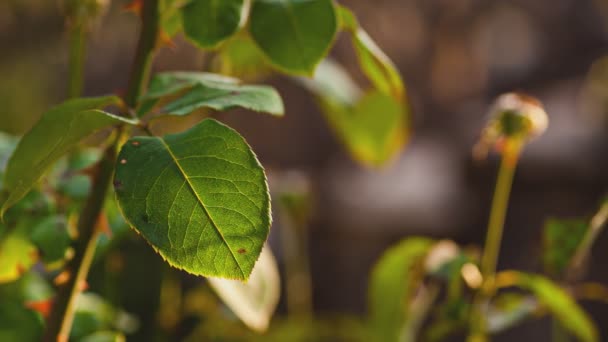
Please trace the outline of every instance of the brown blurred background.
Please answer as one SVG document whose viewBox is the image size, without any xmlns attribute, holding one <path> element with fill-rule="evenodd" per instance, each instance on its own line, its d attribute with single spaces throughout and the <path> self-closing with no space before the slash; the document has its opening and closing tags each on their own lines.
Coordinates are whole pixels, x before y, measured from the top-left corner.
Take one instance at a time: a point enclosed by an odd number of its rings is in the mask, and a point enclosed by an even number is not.
<svg viewBox="0 0 608 342">
<path fill-rule="evenodd" d="M 309 233 L 314 309 L 321 313 L 364 313 L 365 309 L 368 270 L 386 247 L 404 237 L 417 234 L 454 239 L 463 245 L 482 243 L 498 164 L 492 157 L 486 163 L 473 163 L 470 151 L 483 126 L 488 105 L 499 93 L 515 90 L 526 91 L 542 100 L 550 116 L 550 130 L 526 150 L 514 184 L 499 267 L 540 271 L 541 226 L 546 218 L 590 216 L 608 189 L 608 62 L 601 59 L 608 54 L 608 18 L 598 0 L 341 0 L 358 15 L 365 28 L 397 65 L 406 81 L 413 110 L 414 137 L 400 158 L 381 171 L 371 171 L 352 162 L 331 132 L 310 96 L 289 79 L 278 77 L 270 79 L 286 100 L 287 117 L 278 119 L 259 114 L 237 111 L 219 116 L 245 136 L 271 174 L 271 183 L 287 171 L 296 171 L 308 179 L 313 189 L 314 206 Z M 65 98 L 67 79 L 67 40 L 64 21 L 56 0 L 1 0 L 0 11 L 0 130 L 18 134 L 29 128 L 46 107 Z M 113 1 L 112 7 L 91 34 L 86 69 L 86 96 L 117 92 L 125 88 L 137 32 L 137 18 L 121 10 L 125 1 Z M 155 70 L 200 70 L 209 64 L 208 58 L 178 37 L 173 48 L 164 48 L 157 59 Z M 516 337 L 529 341 L 548 340 L 549 321 L 537 320 L 514 329 L 496 340 L 509 341 Z M 608 235 L 596 245 L 588 279 L 608 283 Z M 340 39 L 332 54 L 360 80 L 353 52 L 345 39 Z M 608 306 L 586 303 L 600 327 L 608 326 Z M 281 219 L 276 222 L 272 235 L 281 230 Z M 271 235 L 271 242 L 277 245 L 278 239 Z"/>
</svg>

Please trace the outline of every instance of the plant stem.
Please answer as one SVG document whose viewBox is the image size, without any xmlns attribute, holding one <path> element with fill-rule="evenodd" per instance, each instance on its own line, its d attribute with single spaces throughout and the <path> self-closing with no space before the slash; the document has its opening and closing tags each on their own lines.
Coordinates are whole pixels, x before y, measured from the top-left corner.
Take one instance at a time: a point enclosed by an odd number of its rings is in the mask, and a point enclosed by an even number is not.
<svg viewBox="0 0 608 342">
<path fill-rule="evenodd" d="M 485 283 L 492 282 L 495 275 L 497 263 L 503 232 L 504 225 L 512 183 L 516 165 L 517 155 L 505 154 L 502 158 L 499 170 L 497 182 L 493 199 L 487 231 L 486 241 L 484 246 L 484 250 L 481 261 L 481 272 Z M 514 154 L 519 152 L 510 152 Z"/>
<path fill-rule="evenodd" d="M 79 218 L 78 225 L 79 238 L 75 246 L 73 259 L 66 265 L 66 270 L 70 276 L 68 282 L 59 288 L 51 314 L 47 323 L 44 340 L 48 342 L 64 342 L 68 340 L 74 316 L 77 297 L 86 278 L 92 262 L 98 237 L 97 221 L 102 212 L 104 203 L 112 178 L 118 150 L 123 139 L 126 134 L 125 129 L 121 126 L 113 144 L 106 149 L 103 157 L 96 167 L 96 171 L 91 191 Z M 158 34 L 158 18 L 159 0 L 145 0 L 143 11 L 143 24 L 129 87 L 125 100 L 126 104 L 131 108 L 135 106 L 141 91 L 145 88 Z"/>
<path fill-rule="evenodd" d="M 592 217 L 589 227 L 575 253 L 569 265 L 567 274 L 569 275 L 570 281 L 574 281 L 577 276 L 583 275 L 579 271 L 590 252 L 593 244 L 608 222 L 608 200 L 603 203 L 598 212 Z"/>
<path fill-rule="evenodd" d="M 515 141 L 508 143 L 503 153 L 492 203 L 486 239 L 481 260 L 481 271 L 483 278 L 483 282 L 475 298 L 472 309 L 471 320 L 471 334 L 468 341 L 481 341 L 485 340 L 486 328 L 486 323 L 482 313 L 484 309 L 495 290 L 495 283 L 496 269 L 500 248 L 503 232 L 505 218 L 514 175 L 521 148 L 521 145 Z"/>
<path fill-rule="evenodd" d="M 155 48 L 157 44 L 159 28 L 159 0 L 144 0 L 144 4 L 142 10 L 142 18 L 143 22 L 130 80 L 128 90 L 124 100 L 128 107 L 133 108 L 135 107 L 140 96 L 147 85 L 150 73 Z"/>
<path fill-rule="evenodd" d="M 97 221 L 102 209 L 103 205 L 112 177 L 116 154 L 116 147 L 108 149 L 97 166 L 97 172 L 93 182 L 93 186 L 80 217 L 77 225 L 79 237 L 76 243 L 74 258 L 66 265 L 66 270 L 70 276 L 67 283 L 58 289 L 52 312 L 47 323 L 47 329 L 45 333 L 45 341 L 68 341 L 75 311 L 77 297 L 86 279 L 94 254 L 98 236 Z"/>
<path fill-rule="evenodd" d="M 86 31 L 83 24 L 77 24 L 69 29 L 69 75 L 68 98 L 75 98 L 80 97 L 83 89 L 85 57 L 86 47 Z"/>
</svg>

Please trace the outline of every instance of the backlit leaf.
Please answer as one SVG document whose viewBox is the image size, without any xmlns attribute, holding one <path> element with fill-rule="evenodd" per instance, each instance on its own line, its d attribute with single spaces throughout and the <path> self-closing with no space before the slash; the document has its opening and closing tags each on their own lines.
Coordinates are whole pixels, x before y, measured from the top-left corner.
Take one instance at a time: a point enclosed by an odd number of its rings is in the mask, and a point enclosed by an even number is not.
<svg viewBox="0 0 608 342">
<path fill-rule="evenodd" d="M 243 12 L 244 0 L 192 0 L 181 9 L 182 23 L 185 35 L 199 46 L 205 48 L 213 48 L 234 34 L 238 29 L 242 20 L 241 17 Z"/>
<path fill-rule="evenodd" d="M 316 66 L 327 54 L 333 42 L 338 26 L 338 20 L 335 7 L 332 0 L 258 0 L 253 2 L 251 10 L 249 27 L 252 37 L 258 46 L 271 62 L 280 69 L 289 73 L 304 75 L 312 75 Z"/>
<path fill-rule="evenodd" d="M 385 164 L 396 156 L 405 146 L 409 137 L 409 113 L 404 105 L 390 96 L 379 91 L 372 91 L 364 94 L 360 89 L 342 68 L 336 63 L 327 60 L 321 63 L 313 79 L 298 79 L 302 84 L 317 96 L 320 105 L 331 127 L 354 159 L 365 165 L 376 167 Z"/>
<path fill-rule="evenodd" d="M 272 73 L 272 68 L 267 62 L 265 58 L 250 37 L 245 35 L 237 35 L 222 45 L 222 46 L 213 62 L 214 71 L 227 75 L 234 76 L 246 81 L 251 81 L 260 79 L 265 77 Z"/>
<path fill-rule="evenodd" d="M 404 85 L 398 70 L 392 62 L 367 33 L 362 29 L 353 13 L 345 7 L 340 6 L 339 11 L 342 26 L 351 34 L 352 43 L 357 55 L 360 67 L 376 88 L 382 92 L 392 96 L 398 101 L 402 101 L 405 91 Z"/>
<path fill-rule="evenodd" d="M 9 195 L 0 209 L 0 217 L 10 207 L 20 200 L 42 176 L 51 165 L 80 142 L 84 138 L 104 127 L 121 123 L 133 123 L 132 121 L 98 110 L 109 105 L 119 104 L 121 100 L 113 96 L 107 97 L 74 99 L 65 102 L 46 112 L 30 131 L 23 136 L 8 163 L 4 180 L 4 191 Z"/>
<path fill-rule="evenodd" d="M 212 119 L 206 119 L 187 131 L 162 137 L 134 137 L 125 144 L 120 153 L 114 181 L 119 204 L 129 223 L 173 266 L 198 275 L 222 277 L 236 279 L 248 279 L 269 232 L 270 220 L 270 203 L 265 174 L 256 157 L 242 137 L 234 130 Z"/>
<path fill-rule="evenodd" d="M 405 239 L 396 245 L 388 249 L 373 268 L 370 281 L 369 300 L 372 329 L 378 341 L 399 341 L 402 334 L 402 330 L 407 319 L 408 307 L 415 290 L 415 280 L 420 277 L 420 270 L 423 259 L 433 245 L 433 241 L 427 238 L 417 237 Z"/>
<path fill-rule="evenodd" d="M 408 137 L 408 127 L 402 106 L 391 97 L 379 92 L 373 92 L 363 96 L 355 105 L 342 107 L 327 101 L 321 101 L 327 119 L 333 129 L 355 159 L 365 165 L 376 167 L 381 166 L 396 156 L 406 144 Z"/>
<path fill-rule="evenodd" d="M 599 341 L 597 329 L 589 316 L 576 302 L 569 294 L 546 277 L 513 271 L 508 274 L 512 276 L 515 284 L 520 287 L 531 291 L 544 306 L 560 321 L 561 325 L 582 341 L 589 342 Z"/>
<path fill-rule="evenodd" d="M 14 281 L 20 277 L 33 266 L 38 259 L 38 255 L 36 247 L 29 239 L 30 226 L 33 222 L 27 219 L 23 219 L 12 229 L 7 230 L 0 238 L 0 283 Z"/>
<path fill-rule="evenodd" d="M 236 280 L 213 278 L 208 279 L 210 285 L 229 308 L 250 328 L 256 331 L 262 332 L 267 329 L 273 314 L 279 301 L 280 289 L 280 281 L 278 269 L 275 258 L 268 246 L 265 246 L 258 261 L 255 266 L 248 281 L 244 282 Z"/>
<path fill-rule="evenodd" d="M 176 94 L 182 94 L 177 99 L 171 100 L 161 108 L 161 112 L 174 115 L 185 115 L 202 108 L 211 108 L 219 111 L 240 107 L 256 111 L 269 113 L 275 115 L 283 115 L 284 110 L 283 103 L 277 91 L 270 86 L 256 85 L 241 85 L 237 79 L 214 74 L 199 73 L 174 72 L 159 74 L 153 79 L 148 92 L 144 98 L 146 100 L 152 100 Z"/>
</svg>

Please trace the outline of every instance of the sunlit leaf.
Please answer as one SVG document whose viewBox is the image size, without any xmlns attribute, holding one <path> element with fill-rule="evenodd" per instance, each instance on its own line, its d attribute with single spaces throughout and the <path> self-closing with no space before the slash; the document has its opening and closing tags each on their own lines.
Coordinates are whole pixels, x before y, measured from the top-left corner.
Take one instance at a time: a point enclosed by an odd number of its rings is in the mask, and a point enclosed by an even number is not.
<svg viewBox="0 0 608 342">
<path fill-rule="evenodd" d="M 162 137 L 135 137 L 127 142 L 120 153 L 114 181 L 119 204 L 128 221 L 171 265 L 197 275 L 244 279 L 248 278 L 267 238 L 270 224 L 270 204 L 265 174 L 255 155 L 241 136 L 234 130 L 212 119 L 206 119 L 187 131 Z"/>
<path fill-rule="evenodd" d="M 313 79 L 298 79 L 302 84 L 317 96 L 320 105 L 331 127 L 354 159 L 365 165 L 377 167 L 385 164 L 394 158 L 405 146 L 409 137 L 409 125 L 407 108 L 401 103 L 390 96 L 378 91 L 363 93 L 343 69 L 336 62 L 324 61 L 319 67 Z"/>
<path fill-rule="evenodd" d="M 200 73 L 173 72 L 160 74 L 155 77 L 151 83 L 150 88 L 144 99 L 153 100 L 178 93 L 182 95 L 176 99 L 172 99 L 162 108 L 161 112 L 174 115 L 185 115 L 202 108 L 209 108 L 217 110 L 225 110 L 240 107 L 256 111 L 269 113 L 275 115 L 282 115 L 284 111 L 283 103 L 277 91 L 270 86 L 256 85 L 241 85 L 237 79 L 214 74 Z"/>
<path fill-rule="evenodd" d="M 9 208 L 20 200 L 42 176 L 51 165 L 80 142 L 84 138 L 100 129 L 114 124 L 125 123 L 134 123 L 126 119 L 98 110 L 109 105 L 117 104 L 121 101 L 112 95 L 107 97 L 73 99 L 59 105 L 46 112 L 38 122 L 20 141 L 8 163 L 4 180 L 4 191 L 9 195 L 0 209 L 0 217 Z"/>
<path fill-rule="evenodd" d="M 251 10 L 249 28 L 253 39 L 272 64 L 289 73 L 312 76 L 316 66 L 327 54 L 333 42 L 338 26 L 338 20 L 335 7 L 332 0 L 285 0 L 281 1 L 271 0 L 258 0 L 253 2 Z"/>
<path fill-rule="evenodd" d="M 379 92 L 373 92 L 363 96 L 359 101 L 352 106 L 341 107 L 332 102 L 322 100 L 321 104 L 327 119 L 333 129 L 354 159 L 365 165 L 376 167 L 380 166 L 393 159 L 404 147 L 408 139 L 408 124 L 402 106 L 391 97 Z"/>
<path fill-rule="evenodd" d="M 386 251 L 374 267 L 370 279 L 369 300 L 372 329 L 378 341 L 399 341 L 402 334 L 402 330 L 407 319 L 409 303 L 414 293 L 416 279 L 420 278 L 421 264 L 425 256 L 433 245 L 433 241 L 426 238 L 417 237 L 405 239 Z"/>
<path fill-rule="evenodd" d="M 558 276 L 563 275 L 583 238 L 588 228 L 587 221 L 580 219 L 562 220 L 550 219 L 545 222 L 543 234 L 543 255 L 542 257 L 545 271 L 554 276 Z"/>
<path fill-rule="evenodd" d="M 356 52 L 361 69 L 366 75 L 377 89 L 384 93 L 392 96 L 398 101 L 402 101 L 405 93 L 405 89 L 399 72 L 393 63 L 366 32 L 360 27 L 358 21 L 351 11 L 340 5 L 339 11 L 342 26 L 352 35 L 352 43 Z"/>
<path fill-rule="evenodd" d="M 597 329 L 589 316 L 576 302 L 569 294 L 549 279 L 542 276 L 513 271 L 507 273 L 503 273 L 503 278 L 505 275 L 512 277 L 513 283 L 520 287 L 528 290 L 532 292 L 543 306 L 545 306 L 549 311 L 561 324 L 565 328 L 581 340 L 587 342 L 592 342 L 599 341 Z"/>
<path fill-rule="evenodd" d="M 33 266 L 38 259 L 38 253 L 35 245 L 30 241 L 29 236 L 31 229 L 32 220 L 24 219 L 17 223 L 16 227 L 7 230 L 4 235 L 0 237 L 0 283 L 8 282 L 16 280 Z"/>
<path fill-rule="evenodd" d="M 247 81 L 251 81 L 266 77 L 272 73 L 271 67 L 250 37 L 245 35 L 236 35 L 228 41 L 223 44 L 216 57 L 213 62 L 213 69 L 221 74 L 233 76 Z"/>
<path fill-rule="evenodd" d="M 278 269 L 275 259 L 269 247 L 265 246 L 247 282 L 236 280 L 213 278 L 208 279 L 209 283 L 224 302 L 248 327 L 256 331 L 262 332 L 266 330 L 278 303 L 280 292 L 280 281 Z"/>
<path fill-rule="evenodd" d="M 244 0 L 193 0 L 181 9 L 182 20 L 185 35 L 199 46 L 205 48 L 213 48 L 234 34 L 238 29 L 242 20 L 241 17 L 243 12 Z"/>
</svg>

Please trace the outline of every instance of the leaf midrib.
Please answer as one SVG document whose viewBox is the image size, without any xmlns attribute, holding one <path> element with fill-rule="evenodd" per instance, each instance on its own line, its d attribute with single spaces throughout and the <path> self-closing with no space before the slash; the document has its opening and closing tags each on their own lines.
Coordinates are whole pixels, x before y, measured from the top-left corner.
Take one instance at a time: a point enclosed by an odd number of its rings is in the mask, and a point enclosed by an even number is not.
<svg viewBox="0 0 608 342">
<path fill-rule="evenodd" d="M 244 278 L 246 278 L 245 273 L 237 259 L 235 254 L 231 247 L 216 223 L 207 209 L 205 204 L 196 191 L 193 185 L 184 170 L 179 163 L 178 158 L 174 154 L 169 145 L 160 137 L 156 137 L 161 143 L 167 151 L 173 160 L 175 165 L 177 166 L 185 181 L 196 198 L 212 225 L 215 229 L 227 247 L 231 254 L 239 270 Z"/>
</svg>

